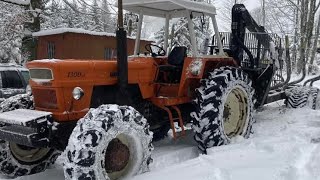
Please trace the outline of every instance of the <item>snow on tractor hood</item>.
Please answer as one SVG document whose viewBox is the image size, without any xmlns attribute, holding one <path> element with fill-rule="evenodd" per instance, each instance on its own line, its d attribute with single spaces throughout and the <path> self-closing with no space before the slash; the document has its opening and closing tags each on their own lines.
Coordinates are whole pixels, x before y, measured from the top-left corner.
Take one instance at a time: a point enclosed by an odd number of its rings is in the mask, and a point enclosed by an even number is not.
<svg viewBox="0 0 320 180">
<path fill-rule="evenodd" d="M 171 14 L 172 18 L 174 18 L 176 14 L 178 18 L 179 17 L 177 12 L 187 10 L 191 12 L 198 12 L 203 13 L 206 15 L 212 16 L 216 15 L 216 8 L 212 5 L 205 3 L 196 2 L 192 1 L 180 0 L 123 0 L 123 7 L 124 9 L 139 14 L 141 10 L 143 14 L 151 16 L 164 17 L 166 17 L 166 14 Z"/>
</svg>

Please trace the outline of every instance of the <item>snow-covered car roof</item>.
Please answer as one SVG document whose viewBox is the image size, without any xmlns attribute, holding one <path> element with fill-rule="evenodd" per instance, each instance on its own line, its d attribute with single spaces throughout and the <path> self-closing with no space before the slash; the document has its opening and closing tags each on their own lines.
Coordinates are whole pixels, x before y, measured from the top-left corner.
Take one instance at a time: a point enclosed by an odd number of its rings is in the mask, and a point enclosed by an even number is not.
<svg viewBox="0 0 320 180">
<path fill-rule="evenodd" d="M 172 18 L 176 17 L 180 17 L 179 11 L 188 10 L 195 13 L 199 12 L 209 16 L 216 15 L 216 8 L 212 5 L 210 4 L 184 0 L 123 0 L 123 8 L 126 10 L 139 14 L 142 9 L 143 13 L 143 14 L 151 16 L 164 17 L 167 15 L 165 14 L 171 13 Z"/>
<path fill-rule="evenodd" d="M 0 71 L 16 70 L 23 71 L 28 71 L 28 69 L 22 66 L 14 64 L 0 63 Z"/>
</svg>

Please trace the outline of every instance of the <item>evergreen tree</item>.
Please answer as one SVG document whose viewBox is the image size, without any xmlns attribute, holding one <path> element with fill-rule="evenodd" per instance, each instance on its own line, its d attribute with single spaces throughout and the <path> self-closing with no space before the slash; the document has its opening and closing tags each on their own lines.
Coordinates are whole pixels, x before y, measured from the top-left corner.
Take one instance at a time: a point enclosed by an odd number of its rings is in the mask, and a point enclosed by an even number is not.
<svg viewBox="0 0 320 180">
<path fill-rule="evenodd" d="M 89 9 L 91 9 L 90 13 L 92 14 L 92 18 L 90 23 L 91 27 L 91 29 L 89 30 L 96 31 L 101 31 L 99 32 L 103 31 L 102 19 L 102 15 L 101 10 L 98 4 L 98 0 L 93 0 L 93 6 Z"/>
<path fill-rule="evenodd" d="M 51 0 L 51 3 L 48 3 L 46 9 L 45 13 L 44 11 L 44 16 L 46 16 L 42 18 L 46 20 L 41 22 L 41 28 L 42 30 L 56 28 L 62 27 L 65 27 L 64 22 L 64 18 L 62 17 L 63 11 L 63 9 L 59 1 L 55 0 Z"/>
<path fill-rule="evenodd" d="M 103 31 L 106 32 L 114 32 L 115 30 L 115 26 L 116 24 L 114 19 L 111 15 L 108 2 L 107 0 L 102 0 L 102 4 L 101 9 L 102 7 L 102 13 L 101 18 L 103 26 Z"/>
</svg>

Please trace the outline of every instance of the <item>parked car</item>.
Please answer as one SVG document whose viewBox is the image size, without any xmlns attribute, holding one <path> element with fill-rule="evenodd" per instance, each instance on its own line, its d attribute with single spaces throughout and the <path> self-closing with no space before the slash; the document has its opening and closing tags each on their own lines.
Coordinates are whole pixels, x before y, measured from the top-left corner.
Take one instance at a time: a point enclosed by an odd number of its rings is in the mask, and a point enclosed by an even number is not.
<svg viewBox="0 0 320 180">
<path fill-rule="evenodd" d="M 15 95 L 20 94 L 26 93 L 26 91 L 30 77 L 28 69 L 25 68 L 21 66 L 9 64 L 0 64 L 0 102 L 4 99 L 8 98 Z"/>
</svg>

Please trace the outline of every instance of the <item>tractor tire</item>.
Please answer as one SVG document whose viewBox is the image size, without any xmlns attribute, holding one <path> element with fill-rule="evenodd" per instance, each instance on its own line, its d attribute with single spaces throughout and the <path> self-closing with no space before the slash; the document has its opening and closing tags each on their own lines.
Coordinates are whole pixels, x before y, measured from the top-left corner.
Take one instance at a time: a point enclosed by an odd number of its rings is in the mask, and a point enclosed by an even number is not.
<svg viewBox="0 0 320 180">
<path fill-rule="evenodd" d="M 91 109 L 85 116 L 85 117 L 78 121 L 77 125 L 71 135 L 65 152 L 67 157 L 64 166 L 65 178 L 68 180 L 78 180 L 82 179 L 91 180 L 111 180 L 130 177 L 148 170 L 148 165 L 152 162 L 151 153 L 153 149 L 152 143 L 152 132 L 149 131 L 149 126 L 146 119 L 137 111 L 134 108 L 126 106 L 110 105 L 103 105 L 95 109 Z"/>
<path fill-rule="evenodd" d="M 319 89 L 314 87 L 296 86 L 285 91 L 287 97 L 285 101 L 286 106 L 290 108 L 297 108 L 308 107 L 312 109 L 319 109 L 320 107 L 320 96 Z"/>
<path fill-rule="evenodd" d="M 254 104 L 253 99 L 254 91 L 251 85 L 252 83 L 247 74 L 240 69 L 232 67 L 222 67 L 215 70 L 210 74 L 208 78 L 201 81 L 201 88 L 196 89 L 195 112 L 190 113 L 193 119 L 193 129 L 195 133 L 194 138 L 198 144 L 198 148 L 204 153 L 207 153 L 207 148 L 229 144 L 233 137 L 241 136 L 247 139 L 250 135 L 254 121 L 253 117 L 254 109 Z"/>
<path fill-rule="evenodd" d="M 29 147 L 2 140 L 0 140 L 0 173 L 10 178 L 12 178 L 39 173 L 45 171 L 48 167 L 54 163 L 60 154 L 58 150 L 43 148 L 37 148 Z M 0 112 L 4 112 L 11 111 L 17 109 L 34 109 L 32 96 L 25 94 L 21 94 L 9 98 L 4 101 L 0 104 Z"/>
</svg>

